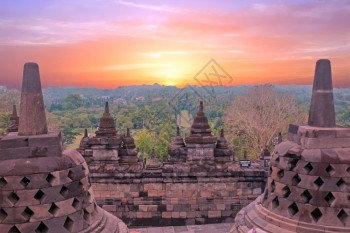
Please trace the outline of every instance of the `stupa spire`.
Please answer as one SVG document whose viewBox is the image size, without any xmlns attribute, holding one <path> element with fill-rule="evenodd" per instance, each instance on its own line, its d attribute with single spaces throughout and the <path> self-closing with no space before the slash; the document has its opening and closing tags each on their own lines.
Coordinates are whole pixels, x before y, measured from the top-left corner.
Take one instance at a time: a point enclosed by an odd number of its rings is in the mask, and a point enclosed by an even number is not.
<svg viewBox="0 0 350 233">
<path fill-rule="evenodd" d="M 335 116 L 333 94 L 332 78 L 331 69 L 331 65 L 329 59 L 319 59 L 316 64 L 314 80 L 310 108 L 309 114 L 308 125 L 316 127 L 335 127 Z"/>
<path fill-rule="evenodd" d="M 105 102 L 105 109 L 104 113 L 109 113 L 109 106 L 108 102 Z"/>
<path fill-rule="evenodd" d="M 18 117 L 17 112 L 16 105 L 13 105 L 12 117 Z"/>
<path fill-rule="evenodd" d="M 38 65 L 35 63 L 26 63 L 24 66 L 23 75 L 20 110 L 20 114 L 18 134 L 24 136 L 44 134 L 48 132 L 43 98 Z"/>
</svg>

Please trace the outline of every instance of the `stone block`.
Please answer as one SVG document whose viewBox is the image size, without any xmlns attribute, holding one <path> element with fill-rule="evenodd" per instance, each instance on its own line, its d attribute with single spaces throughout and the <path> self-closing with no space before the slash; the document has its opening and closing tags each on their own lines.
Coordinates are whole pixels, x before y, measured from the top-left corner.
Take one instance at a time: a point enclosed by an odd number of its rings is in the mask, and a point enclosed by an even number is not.
<svg viewBox="0 0 350 233">
<path fill-rule="evenodd" d="M 172 218 L 172 212 L 162 212 L 162 218 L 168 218 L 168 219 Z"/>
<path fill-rule="evenodd" d="M 118 156 L 118 151 L 116 150 L 105 150 L 93 149 L 93 159 L 99 161 L 117 161 L 119 159 Z"/>
<path fill-rule="evenodd" d="M 221 211 L 208 211 L 208 218 L 220 218 L 221 216 Z"/>
</svg>

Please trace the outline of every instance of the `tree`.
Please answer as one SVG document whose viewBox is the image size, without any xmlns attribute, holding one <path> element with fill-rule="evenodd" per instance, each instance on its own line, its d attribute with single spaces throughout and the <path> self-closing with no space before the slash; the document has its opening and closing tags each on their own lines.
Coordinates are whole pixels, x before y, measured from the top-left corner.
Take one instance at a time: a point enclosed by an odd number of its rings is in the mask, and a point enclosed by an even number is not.
<svg viewBox="0 0 350 233">
<path fill-rule="evenodd" d="M 235 98 L 226 110 L 224 114 L 225 133 L 230 143 L 240 143 L 235 148 L 237 152 L 243 151 L 242 148 L 246 149 L 250 148 L 252 153 L 251 158 L 254 159 L 258 158 L 263 148 L 267 145 L 272 149 L 272 140 L 279 132 L 286 133 L 289 123 L 301 123 L 306 122 L 307 117 L 307 113 L 305 109 L 298 105 L 293 95 L 285 93 L 280 93 L 271 85 L 260 85 L 253 87 L 245 94 Z"/>
<path fill-rule="evenodd" d="M 146 129 L 141 129 L 136 132 L 135 139 L 135 145 L 138 147 L 140 155 L 145 156 L 143 157 L 149 158 L 151 155 L 153 147 L 154 149 L 155 143 L 155 134 Z"/>
<path fill-rule="evenodd" d="M 64 103 L 63 106 L 65 110 L 73 110 L 83 106 L 82 99 L 80 95 L 76 94 L 70 94 L 64 99 Z"/>
</svg>

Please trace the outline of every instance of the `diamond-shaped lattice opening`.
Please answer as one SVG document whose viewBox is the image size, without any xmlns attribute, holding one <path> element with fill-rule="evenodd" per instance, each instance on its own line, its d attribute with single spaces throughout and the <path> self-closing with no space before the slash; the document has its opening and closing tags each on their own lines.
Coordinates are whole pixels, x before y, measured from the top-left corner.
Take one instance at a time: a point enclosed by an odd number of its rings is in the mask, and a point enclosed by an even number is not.
<svg viewBox="0 0 350 233">
<path fill-rule="evenodd" d="M 60 191 L 60 194 L 64 197 L 66 197 L 68 195 L 68 191 L 69 191 L 67 187 L 63 186 L 62 187 Z"/>
<path fill-rule="evenodd" d="M 277 208 L 279 206 L 279 202 L 278 197 L 275 197 L 272 201 L 272 205 L 273 209 Z"/>
<path fill-rule="evenodd" d="M 9 200 L 12 204 L 13 204 L 17 203 L 19 200 L 19 198 L 17 194 L 13 192 L 12 192 L 7 196 Z"/>
<path fill-rule="evenodd" d="M 339 188 L 343 187 L 345 184 L 345 182 L 341 177 L 336 184 Z"/>
<path fill-rule="evenodd" d="M 300 159 L 295 158 L 291 160 L 289 164 L 290 164 L 289 167 L 290 165 L 290 170 L 292 170 L 296 167 L 299 160 Z"/>
<path fill-rule="evenodd" d="M 276 163 L 279 163 L 280 161 L 280 157 L 278 156 L 275 160 Z"/>
<path fill-rule="evenodd" d="M 282 169 L 278 171 L 277 174 L 277 175 L 279 179 L 283 178 L 284 174 L 284 169 L 283 171 Z"/>
<path fill-rule="evenodd" d="M 346 171 L 349 173 L 350 173 L 350 166 L 349 166 Z"/>
<path fill-rule="evenodd" d="M 76 209 L 78 209 L 80 202 L 77 198 L 74 198 L 73 203 L 72 201 L 72 206 Z"/>
<path fill-rule="evenodd" d="M 319 189 L 323 184 L 324 182 L 319 176 L 314 182 L 318 187 Z"/>
<path fill-rule="evenodd" d="M 54 177 L 51 173 L 49 173 L 46 178 L 46 181 L 50 184 L 52 185 L 52 183 L 55 179 L 55 175 Z"/>
<path fill-rule="evenodd" d="M 21 233 L 19 229 L 15 226 L 14 226 L 7 232 L 10 233 Z"/>
<path fill-rule="evenodd" d="M 305 190 L 301 195 L 301 197 L 304 203 L 309 203 L 309 202 L 312 198 L 312 196 L 308 190 Z"/>
<path fill-rule="evenodd" d="M 298 213 L 299 211 L 298 206 L 294 203 L 293 203 L 288 207 L 288 211 L 291 217 L 292 217 Z"/>
<path fill-rule="evenodd" d="M 294 177 L 293 175 L 292 181 L 292 185 L 295 186 L 299 184 L 301 180 L 301 179 L 297 173 Z"/>
<path fill-rule="evenodd" d="M 36 200 L 41 201 L 42 199 L 45 195 L 45 193 L 43 191 L 39 190 L 38 190 L 34 197 Z"/>
<path fill-rule="evenodd" d="M 275 187 L 275 181 L 274 180 L 272 181 L 270 187 L 271 185 L 271 192 L 274 192 L 275 190 L 276 185 Z"/>
<path fill-rule="evenodd" d="M 4 177 L 1 177 L 0 180 L 0 187 L 3 187 L 8 183 Z"/>
<path fill-rule="evenodd" d="M 49 229 L 48 228 L 42 221 L 36 229 L 35 232 L 38 233 L 47 233 Z"/>
<path fill-rule="evenodd" d="M 24 211 L 22 212 L 22 216 L 27 220 L 29 220 L 34 214 L 34 213 L 30 208 L 26 207 Z"/>
<path fill-rule="evenodd" d="M 268 196 L 268 191 L 265 189 L 264 193 L 263 202 L 267 200 Z"/>
<path fill-rule="evenodd" d="M 3 221 L 8 215 L 6 211 L 2 209 L 0 209 L 0 221 Z"/>
<path fill-rule="evenodd" d="M 27 186 L 30 182 L 30 180 L 26 177 L 25 177 L 21 179 L 20 183 L 25 187 L 27 187 Z"/>
<path fill-rule="evenodd" d="M 59 209 L 55 203 L 52 203 L 52 204 L 49 209 L 48 212 L 55 216 L 59 210 Z"/>
<path fill-rule="evenodd" d="M 79 189 L 83 189 L 84 186 L 82 182 L 80 181 L 79 180 L 78 185 Z"/>
<path fill-rule="evenodd" d="M 82 170 L 83 172 L 87 170 L 86 169 L 84 165 L 82 165 Z"/>
<path fill-rule="evenodd" d="M 273 171 L 272 167 L 270 165 L 269 170 L 269 175 L 271 175 Z"/>
<path fill-rule="evenodd" d="M 326 202 L 330 205 L 332 204 L 335 199 L 335 198 L 331 192 L 330 192 L 324 197 L 326 198 L 324 198 Z"/>
<path fill-rule="evenodd" d="M 288 198 L 288 197 L 291 193 L 291 192 L 288 186 L 286 186 L 282 188 L 282 194 L 284 198 Z"/>
<path fill-rule="evenodd" d="M 314 221 L 317 222 L 318 222 L 318 221 L 322 216 L 322 212 L 318 209 L 320 208 L 317 208 L 311 212 L 311 215 Z"/>
<path fill-rule="evenodd" d="M 308 175 L 313 169 L 313 165 L 312 167 L 311 163 L 309 163 L 305 165 L 304 168 Z"/>
<path fill-rule="evenodd" d="M 330 176 L 334 174 L 335 170 L 333 166 L 329 165 L 328 165 L 326 169 L 326 171 Z"/>
<path fill-rule="evenodd" d="M 84 209 L 83 217 L 85 221 L 89 221 L 90 219 L 90 214 L 87 210 L 86 212 L 86 209 Z"/>
<path fill-rule="evenodd" d="M 346 223 L 348 218 L 348 214 L 342 209 L 338 214 L 337 216 L 338 218 L 342 223 L 344 226 Z"/>
<path fill-rule="evenodd" d="M 72 180 L 74 179 L 74 174 L 70 169 L 67 176 Z"/>
<path fill-rule="evenodd" d="M 64 224 L 64 228 L 65 228 L 69 231 L 71 231 L 73 227 L 73 221 L 68 217 L 67 217 Z"/>
</svg>

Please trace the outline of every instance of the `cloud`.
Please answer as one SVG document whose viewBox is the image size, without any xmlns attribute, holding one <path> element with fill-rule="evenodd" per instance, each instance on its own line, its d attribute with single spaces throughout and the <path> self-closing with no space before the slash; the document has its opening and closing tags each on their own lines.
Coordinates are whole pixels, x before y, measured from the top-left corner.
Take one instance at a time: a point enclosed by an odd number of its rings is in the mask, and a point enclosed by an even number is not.
<svg viewBox="0 0 350 233">
<path fill-rule="evenodd" d="M 131 7 L 144 9 L 154 11 L 162 12 L 175 13 L 179 13 L 184 11 L 184 10 L 177 8 L 172 7 L 163 5 L 156 5 L 137 3 L 129 1 L 120 0 L 118 1 L 114 1 L 118 4 Z"/>
<path fill-rule="evenodd" d="M 133 70 L 149 68 L 164 67 L 168 67 L 169 65 L 170 64 L 158 63 L 135 63 L 133 64 L 121 64 L 104 67 L 99 69 L 112 71 L 113 70 Z"/>
</svg>

